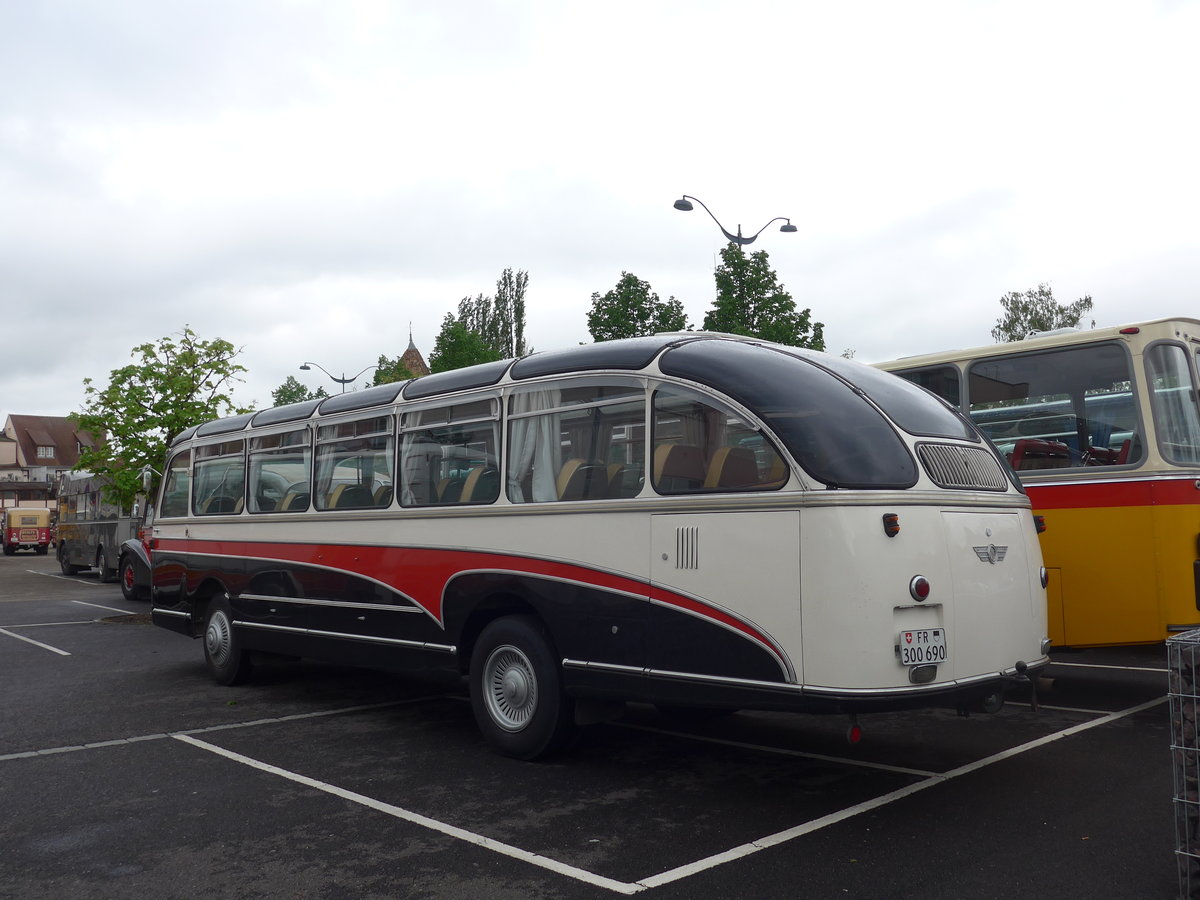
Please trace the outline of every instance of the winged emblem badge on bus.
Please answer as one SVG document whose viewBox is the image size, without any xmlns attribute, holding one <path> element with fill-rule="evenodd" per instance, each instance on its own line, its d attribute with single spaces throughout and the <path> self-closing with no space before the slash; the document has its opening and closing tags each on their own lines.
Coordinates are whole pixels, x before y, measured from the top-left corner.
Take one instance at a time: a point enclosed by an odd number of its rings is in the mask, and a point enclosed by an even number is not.
<svg viewBox="0 0 1200 900">
<path fill-rule="evenodd" d="M 994 565 L 1004 560 L 1008 550 L 1008 546 L 997 546 L 993 544 L 985 546 L 974 546 L 973 550 L 981 561 Z"/>
</svg>

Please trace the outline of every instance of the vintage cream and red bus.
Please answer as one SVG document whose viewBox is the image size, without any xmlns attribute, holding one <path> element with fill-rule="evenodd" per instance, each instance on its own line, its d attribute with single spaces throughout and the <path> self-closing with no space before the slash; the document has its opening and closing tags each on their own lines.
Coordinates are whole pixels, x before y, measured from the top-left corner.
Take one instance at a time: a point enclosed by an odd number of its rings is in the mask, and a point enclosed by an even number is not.
<svg viewBox="0 0 1200 900">
<path fill-rule="evenodd" d="M 20 550 L 31 550 L 40 555 L 46 555 L 52 540 L 52 520 L 51 509 L 34 507 L 0 508 L 0 543 L 3 547 L 4 555 L 13 555 Z"/>
<path fill-rule="evenodd" d="M 989 445 L 963 416 L 901 379 L 841 358 L 726 336 L 690 332 L 602 343 L 468 368 L 201 424 L 172 442 L 153 525 L 153 621 L 203 642 L 207 665 L 220 683 L 246 679 L 256 650 L 385 668 L 441 667 L 468 677 L 476 720 L 490 743 L 503 753 L 531 759 L 563 746 L 576 721 L 617 700 L 636 699 L 664 705 L 839 712 L 981 703 L 1046 662 L 1044 574 L 1028 499 Z"/>
<path fill-rule="evenodd" d="M 1050 576 L 1048 629 L 1055 644 L 1079 647 L 1160 642 L 1172 633 L 1200 627 L 1200 420 L 1197 410 L 1197 355 L 1200 351 L 1200 320 L 1166 319 L 1109 328 L 1045 333 L 1017 342 L 902 359 L 878 365 L 931 390 L 966 412 L 1008 458 L 1047 527 L 1040 540 Z"/>
</svg>

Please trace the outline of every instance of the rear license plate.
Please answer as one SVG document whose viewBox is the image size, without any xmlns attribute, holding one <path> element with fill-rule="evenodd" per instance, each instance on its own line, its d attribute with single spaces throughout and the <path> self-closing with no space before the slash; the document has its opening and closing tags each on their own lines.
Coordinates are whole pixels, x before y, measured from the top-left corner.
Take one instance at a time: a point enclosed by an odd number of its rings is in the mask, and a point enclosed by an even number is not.
<svg viewBox="0 0 1200 900">
<path fill-rule="evenodd" d="M 904 630 L 899 633 L 898 644 L 901 664 L 907 666 L 942 663 L 948 659 L 948 650 L 945 630 L 941 628 Z"/>
</svg>

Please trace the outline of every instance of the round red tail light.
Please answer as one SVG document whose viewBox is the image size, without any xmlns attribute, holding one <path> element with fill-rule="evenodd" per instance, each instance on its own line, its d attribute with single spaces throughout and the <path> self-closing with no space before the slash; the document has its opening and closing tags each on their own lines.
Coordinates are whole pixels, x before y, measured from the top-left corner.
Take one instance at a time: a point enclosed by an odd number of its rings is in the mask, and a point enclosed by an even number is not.
<svg viewBox="0 0 1200 900">
<path fill-rule="evenodd" d="M 927 599 L 930 593 L 930 584 L 927 578 L 918 574 L 912 578 L 910 582 L 909 589 L 911 595 L 916 602 L 921 602 Z"/>
</svg>

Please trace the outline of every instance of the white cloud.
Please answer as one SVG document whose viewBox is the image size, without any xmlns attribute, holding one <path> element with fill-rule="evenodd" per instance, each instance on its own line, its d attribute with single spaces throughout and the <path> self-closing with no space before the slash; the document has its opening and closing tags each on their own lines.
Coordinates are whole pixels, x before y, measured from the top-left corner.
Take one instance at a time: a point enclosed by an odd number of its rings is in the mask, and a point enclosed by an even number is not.
<svg viewBox="0 0 1200 900">
<path fill-rule="evenodd" d="M 1200 181 L 1192 174 L 1200 127 L 1191 112 L 1200 64 L 1190 45 L 1200 13 L 1192 4 L 935 2 L 854 4 L 584 3 L 232 2 L 196 4 L 76 2 L 7 5 L 0 15 L 0 192 L 0 306 L 0 412 L 63 413 L 79 406 L 83 376 L 105 381 L 135 345 L 190 326 L 244 347 L 250 374 L 240 396 L 259 403 L 306 358 L 348 373 L 405 349 L 409 331 L 428 355 L 443 317 L 463 296 L 490 292 L 505 266 L 529 271 L 529 340 L 543 350 L 585 341 L 588 300 L 632 270 L 663 297 L 678 296 L 698 324 L 713 295 L 711 268 L 723 238 L 700 207 L 686 216 L 669 205 L 683 192 L 701 197 L 728 228 L 751 232 L 776 215 L 790 216 L 798 234 L 766 230 L 758 242 L 799 304 L 825 323 L 829 348 L 870 360 L 987 342 L 1002 294 L 1048 281 L 1063 302 L 1091 293 L 1101 324 L 1192 312 L 1198 273 Z"/>
</svg>

